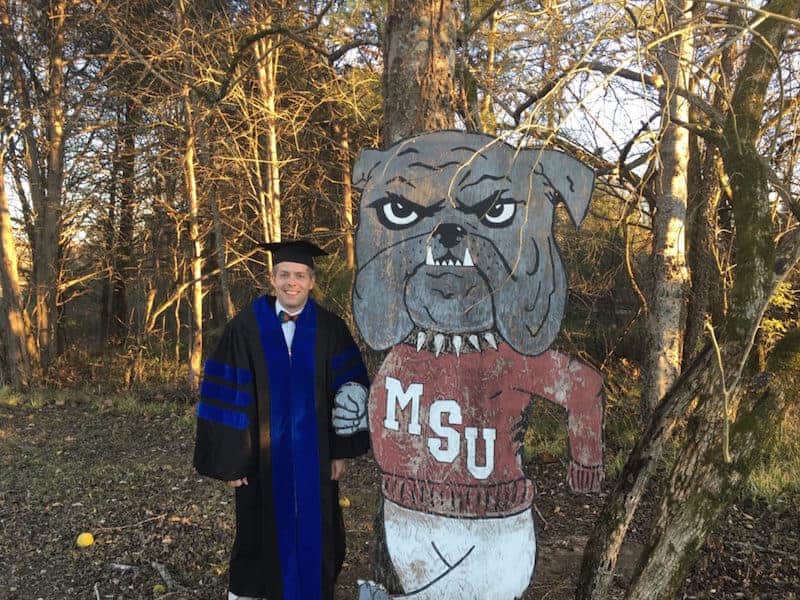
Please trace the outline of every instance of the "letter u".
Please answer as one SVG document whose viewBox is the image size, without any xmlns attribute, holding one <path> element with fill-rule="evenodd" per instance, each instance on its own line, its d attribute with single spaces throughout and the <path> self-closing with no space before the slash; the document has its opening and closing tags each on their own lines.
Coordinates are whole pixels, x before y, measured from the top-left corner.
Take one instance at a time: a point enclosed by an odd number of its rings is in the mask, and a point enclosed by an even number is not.
<svg viewBox="0 0 800 600">
<path fill-rule="evenodd" d="M 484 465 L 479 467 L 476 463 L 476 443 L 478 430 L 474 427 L 466 427 L 464 433 L 467 443 L 467 467 L 471 474 L 477 479 L 483 480 L 489 477 L 493 471 L 494 467 L 494 444 L 496 437 L 496 429 L 492 428 L 483 428 L 482 435 L 484 441 L 485 453 Z"/>
</svg>

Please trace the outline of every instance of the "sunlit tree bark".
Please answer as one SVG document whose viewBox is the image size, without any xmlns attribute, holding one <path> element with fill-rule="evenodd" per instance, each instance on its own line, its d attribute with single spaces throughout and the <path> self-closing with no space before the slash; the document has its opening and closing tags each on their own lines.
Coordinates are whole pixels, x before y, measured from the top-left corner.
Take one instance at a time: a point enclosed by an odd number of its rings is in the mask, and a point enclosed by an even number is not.
<svg viewBox="0 0 800 600">
<path fill-rule="evenodd" d="M 660 58 L 665 83 L 661 97 L 663 134 L 659 148 L 659 166 L 653 227 L 652 286 L 648 314 L 648 354 L 644 372 L 645 378 L 642 391 L 642 415 L 646 420 L 680 373 L 685 317 L 685 299 L 689 274 L 686 263 L 686 221 L 689 150 L 689 132 L 682 124 L 689 122 L 689 101 L 676 93 L 676 89 L 690 90 L 693 47 L 693 33 L 689 27 L 692 17 L 692 2 L 670 0 L 664 3 L 665 36 L 670 36 L 664 42 Z"/>
<path fill-rule="evenodd" d="M 0 298 L 4 336 L 3 342 L 6 350 L 7 358 L 8 376 L 13 387 L 23 389 L 27 388 L 31 382 L 34 372 L 32 367 L 37 364 L 36 355 L 37 347 L 31 335 L 30 321 L 22 301 L 18 269 L 17 251 L 15 246 L 13 228 L 5 187 L 5 151 L 0 149 L 0 287 L 2 291 Z"/>
<path fill-rule="evenodd" d="M 202 374 L 203 330 L 203 249 L 200 231 L 199 201 L 195 168 L 196 158 L 197 130 L 190 88 L 187 81 L 183 86 L 181 94 L 184 123 L 183 170 L 185 190 L 187 198 L 189 217 L 189 237 L 191 248 L 191 295 L 190 299 L 191 315 L 191 339 L 189 347 L 189 368 L 188 383 L 190 390 L 198 391 Z M 190 30 L 186 15 L 185 0 L 176 0 L 178 22 L 182 30 Z M 191 67 L 186 56 L 184 62 L 184 76 L 188 79 L 191 75 Z"/>
<path fill-rule="evenodd" d="M 261 184 L 260 195 L 260 203 L 264 241 L 271 242 L 281 241 L 281 205 L 280 160 L 278 146 L 278 120 L 277 105 L 278 85 L 277 81 L 281 52 L 277 42 L 271 35 L 257 41 L 254 46 L 258 87 L 262 109 L 265 115 L 264 124 L 265 132 L 258 132 L 259 145 L 259 154 L 257 158 Z M 262 7 L 266 9 L 258 12 L 261 17 L 258 27 L 268 26 L 272 24 L 272 16 L 268 7 Z M 268 270 L 271 270 L 271 255 L 267 255 Z M 254 1 L 252 4 L 257 7 L 262 3 Z"/>
<path fill-rule="evenodd" d="M 384 144 L 389 145 L 403 138 L 423 131 L 452 128 L 454 123 L 454 78 L 457 24 L 457 14 L 450 0 L 393 0 L 389 2 L 384 43 L 383 106 L 384 110 L 383 133 Z"/>
<path fill-rule="evenodd" d="M 0 0 L 0 30 L 4 57 L 10 65 L 17 100 L 25 120 L 21 131 L 24 141 L 24 161 L 33 213 L 31 246 L 33 251 L 32 284 L 34 297 L 33 320 L 41 365 L 45 370 L 56 353 L 57 307 L 60 267 L 58 246 L 60 241 L 64 171 L 65 114 L 65 64 L 64 60 L 65 24 L 68 14 L 66 0 L 53 1 L 41 4 L 41 25 L 46 34 L 44 82 L 34 80 L 40 74 L 30 71 L 24 63 L 25 54 L 17 38 L 7 0 Z M 34 7 L 29 6 L 20 10 L 35 9 L 25 16 L 35 18 L 38 13 Z"/>
</svg>

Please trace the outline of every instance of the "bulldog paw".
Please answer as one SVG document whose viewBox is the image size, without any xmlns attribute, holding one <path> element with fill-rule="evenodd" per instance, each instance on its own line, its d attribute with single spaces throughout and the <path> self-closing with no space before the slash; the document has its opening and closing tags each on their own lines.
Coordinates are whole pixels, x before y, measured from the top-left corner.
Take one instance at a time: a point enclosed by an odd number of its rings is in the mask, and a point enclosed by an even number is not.
<svg viewBox="0 0 800 600">
<path fill-rule="evenodd" d="M 389 600 L 390 597 L 386 589 L 382 585 L 372 581 L 358 580 L 359 592 L 358 600 Z"/>
<path fill-rule="evenodd" d="M 366 387 L 356 382 L 347 382 L 336 392 L 332 414 L 332 424 L 337 435 L 349 436 L 359 431 L 364 431 L 368 429 L 367 418 L 367 405 L 368 391 Z"/>
<path fill-rule="evenodd" d="M 584 466 L 570 460 L 567 472 L 567 481 L 569 486 L 572 491 L 578 493 L 599 492 L 604 478 L 604 470 L 602 465 L 592 466 Z"/>
</svg>

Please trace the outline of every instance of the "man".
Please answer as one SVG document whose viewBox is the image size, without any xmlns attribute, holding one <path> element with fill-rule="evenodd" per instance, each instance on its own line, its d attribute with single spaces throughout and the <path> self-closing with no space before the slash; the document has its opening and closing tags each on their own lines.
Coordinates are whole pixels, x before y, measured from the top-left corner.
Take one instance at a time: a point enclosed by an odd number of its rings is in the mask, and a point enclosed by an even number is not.
<svg viewBox="0 0 800 600">
<path fill-rule="evenodd" d="M 201 474 L 228 482 L 235 489 L 236 535 L 230 562 L 229 599 L 308 600 L 333 599 L 334 583 L 343 563 L 345 547 L 343 522 L 338 500 L 338 480 L 345 471 L 344 459 L 365 453 L 369 444 L 366 421 L 367 374 L 360 353 L 343 321 L 309 298 L 315 282 L 313 258 L 326 253 L 305 240 L 262 245 L 273 253 L 274 268 L 270 280 L 276 296 L 261 296 L 229 322 L 212 356 L 206 362 L 197 411 L 197 432 L 194 465 Z"/>
</svg>

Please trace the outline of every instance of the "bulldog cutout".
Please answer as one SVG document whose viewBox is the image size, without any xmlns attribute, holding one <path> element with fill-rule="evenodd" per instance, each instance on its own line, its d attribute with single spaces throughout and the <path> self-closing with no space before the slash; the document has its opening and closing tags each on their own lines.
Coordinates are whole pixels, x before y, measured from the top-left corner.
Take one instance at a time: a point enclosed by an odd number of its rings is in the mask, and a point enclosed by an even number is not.
<svg viewBox="0 0 800 600">
<path fill-rule="evenodd" d="M 566 408 L 570 452 L 567 479 L 572 491 L 599 491 L 602 479 L 602 378 L 597 371 L 576 359 L 548 349 L 559 331 L 565 305 L 567 280 L 552 231 L 555 204 L 563 202 L 577 227 L 588 210 L 594 179 L 593 171 L 569 155 L 545 149 L 516 149 L 499 140 L 479 134 L 440 130 L 407 139 L 384 151 L 364 150 L 355 163 L 353 182 L 362 191 L 359 226 L 356 238 L 357 270 L 353 294 L 355 320 L 366 342 L 374 349 L 391 349 L 371 387 L 368 412 L 374 454 L 382 472 L 382 520 L 388 552 L 403 592 L 393 597 L 426 600 L 508 600 L 521 597 L 533 578 L 536 548 L 532 503 L 534 486 L 523 474 L 520 451 L 526 425 L 524 414 L 535 395 Z M 362 584 L 360 598 L 386 598 L 386 591 L 372 582 Z"/>
</svg>

